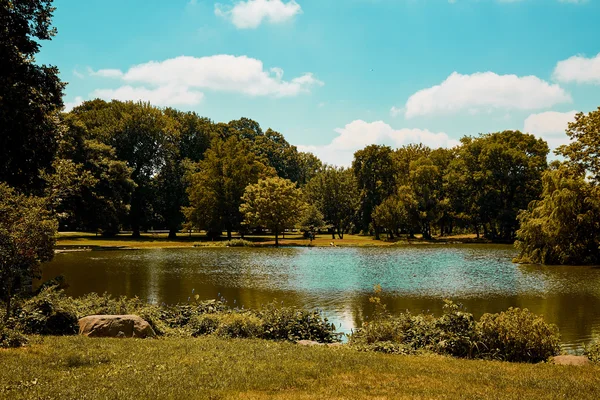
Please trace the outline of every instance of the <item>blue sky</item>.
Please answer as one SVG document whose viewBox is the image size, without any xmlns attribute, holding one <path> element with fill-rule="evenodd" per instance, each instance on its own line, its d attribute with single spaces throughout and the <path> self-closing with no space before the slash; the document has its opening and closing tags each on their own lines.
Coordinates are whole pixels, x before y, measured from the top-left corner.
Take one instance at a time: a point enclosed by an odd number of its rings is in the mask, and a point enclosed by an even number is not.
<svg viewBox="0 0 600 400">
<path fill-rule="evenodd" d="M 433 147 L 454 145 L 461 136 L 507 129 L 525 130 L 547 139 L 552 147 L 565 142 L 564 128 L 576 111 L 591 111 L 600 105 L 600 0 L 246 0 L 242 1 L 176 0 L 55 0 L 57 37 L 43 45 L 38 61 L 59 66 L 62 79 L 68 83 L 65 98 L 68 107 L 94 97 L 150 101 L 157 105 L 195 111 L 218 122 L 247 116 L 284 134 L 290 143 L 315 153 L 328 163 L 349 165 L 354 151 L 372 143 L 396 146 L 420 141 Z"/>
</svg>

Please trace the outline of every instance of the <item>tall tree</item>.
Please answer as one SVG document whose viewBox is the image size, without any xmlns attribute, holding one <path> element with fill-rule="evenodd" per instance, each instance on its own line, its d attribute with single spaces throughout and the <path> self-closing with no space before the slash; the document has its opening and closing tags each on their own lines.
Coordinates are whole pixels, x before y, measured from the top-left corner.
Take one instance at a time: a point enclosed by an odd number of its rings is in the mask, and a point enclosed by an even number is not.
<svg viewBox="0 0 600 400">
<path fill-rule="evenodd" d="M 464 200 L 464 212 L 468 214 L 476 229 L 482 228 L 486 237 L 494 240 L 513 241 L 518 227 L 517 215 L 519 211 L 526 208 L 530 201 L 538 198 L 541 192 L 541 177 L 547 166 L 548 145 L 545 141 L 534 136 L 516 131 L 504 131 L 472 137 L 462 138 L 462 146 L 456 159 L 450 163 L 449 176 L 456 181 L 456 187 L 461 191 L 456 198 Z"/>
<path fill-rule="evenodd" d="M 325 221 L 331 226 L 332 239 L 335 239 L 335 233 L 342 240 L 345 234 L 350 228 L 359 209 L 360 203 L 360 199 L 357 182 L 351 169 L 340 168 L 329 166 L 325 166 L 304 188 L 305 197 L 307 202 L 315 205 L 324 216 Z"/>
<path fill-rule="evenodd" d="M 223 230 L 227 230 L 227 235 L 230 240 L 233 231 L 239 229 L 244 216 L 240 211 L 241 199 L 247 186 L 257 182 L 260 177 L 268 176 L 274 174 L 273 170 L 265 166 L 251 150 L 248 143 L 235 137 L 231 137 L 225 141 L 218 139 L 213 140 L 211 147 L 205 154 L 204 159 L 197 164 L 198 172 L 191 175 L 189 188 L 187 189 L 190 206 L 184 209 L 187 220 L 197 227 L 205 230 L 212 236 L 219 236 Z"/>
<path fill-rule="evenodd" d="M 396 190 L 396 176 L 397 170 L 394 163 L 392 150 L 389 146 L 371 145 L 354 153 L 354 160 L 352 166 L 353 171 L 356 178 L 361 196 L 361 203 L 360 216 L 361 214 L 360 229 L 363 231 L 368 231 L 372 221 L 372 211 Z M 378 238 L 378 231 L 377 226 L 374 226 L 375 234 Z"/>
<path fill-rule="evenodd" d="M 52 0 L 5 0 L 0 3 L 0 69 L 1 73 L 0 86 L 0 180 L 28 191 L 39 191 L 43 185 L 43 180 L 38 171 L 47 169 L 51 166 L 56 148 L 57 124 L 57 116 L 63 107 L 62 98 L 64 84 L 59 80 L 57 67 L 35 64 L 35 55 L 41 50 L 38 41 L 49 40 L 56 34 L 56 29 L 51 27 L 53 13 Z"/>
<path fill-rule="evenodd" d="M 256 184 L 249 185 L 246 189 L 242 198 L 243 202 L 240 209 L 245 218 L 245 224 L 252 226 L 263 226 L 271 230 L 275 235 L 275 245 L 279 245 L 279 234 L 284 232 L 285 229 L 294 227 L 299 221 L 306 206 L 303 200 L 301 190 L 291 181 L 277 177 L 258 180 Z"/>
<path fill-rule="evenodd" d="M 39 275 L 39 263 L 51 260 L 54 255 L 54 249 L 57 226 L 56 220 L 51 216 L 46 199 L 42 198 L 24 196 L 4 183 L 0 183 L 0 298 L 6 305 L 5 321 L 9 319 L 11 312 L 11 301 L 15 294 Z"/>
<path fill-rule="evenodd" d="M 441 216 L 441 208 L 440 210 L 441 201 L 440 197 L 442 186 L 442 176 L 437 166 L 427 157 L 423 157 L 410 163 L 410 186 L 414 193 L 414 197 L 417 201 L 418 217 L 422 234 L 425 239 L 432 239 L 431 225 L 437 222 Z"/>
<path fill-rule="evenodd" d="M 189 204 L 187 195 L 188 181 L 186 177 L 188 170 L 192 169 L 193 164 L 203 159 L 206 151 L 210 146 L 211 138 L 216 137 L 213 124 L 210 120 L 203 118 L 192 112 L 182 112 L 168 107 L 164 112 L 175 123 L 175 128 L 171 134 L 165 137 L 165 157 L 164 162 L 158 174 L 152 178 L 153 190 L 153 209 L 156 223 L 169 230 L 169 238 L 173 239 L 181 228 L 185 218 L 182 209 Z"/>
<path fill-rule="evenodd" d="M 53 173 L 45 175 L 47 182 L 47 193 L 62 228 L 95 231 L 101 230 L 104 235 L 115 235 L 120 229 L 120 225 L 127 215 L 130 197 L 135 185 L 130 177 L 131 170 L 124 161 L 117 160 L 114 148 L 89 138 L 89 134 L 85 126 L 72 115 L 65 113 L 62 117 L 61 130 L 56 159 L 53 164 Z"/>
<path fill-rule="evenodd" d="M 562 146 L 558 149 L 557 153 L 565 157 L 571 165 L 576 165 L 588 171 L 590 177 L 596 184 L 600 184 L 600 106 L 598 109 L 587 114 L 579 113 L 575 116 L 575 121 L 569 124 L 566 133 L 571 140 L 570 144 Z"/>
<path fill-rule="evenodd" d="M 132 171 L 131 176 L 136 185 L 132 194 L 128 222 L 133 232 L 133 237 L 139 237 L 141 228 L 150 228 L 154 214 L 153 207 L 154 192 L 152 180 L 161 170 L 165 164 L 169 145 L 173 141 L 170 137 L 177 134 L 177 124 L 161 110 L 146 103 L 141 103 L 113 101 L 108 103 L 101 100 L 88 101 L 71 111 L 88 129 L 92 138 L 109 145 L 115 149 L 118 159 L 125 161 Z"/>
<path fill-rule="evenodd" d="M 586 180 L 584 171 L 561 164 L 558 168 L 546 172 L 543 177 L 543 192 L 540 200 L 532 201 L 527 209 L 519 214 L 520 228 L 517 233 L 517 240 L 515 244 L 520 253 L 517 261 L 524 263 L 563 264 L 598 264 L 600 260 L 600 188 Z"/>
<path fill-rule="evenodd" d="M 312 153 L 306 152 L 298 152 L 299 163 L 299 167 L 300 173 L 298 183 L 301 187 L 302 186 L 306 185 L 312 178 L 316 176 L 323 167 L 323 164 L 319 158 Z"/>
</svg>

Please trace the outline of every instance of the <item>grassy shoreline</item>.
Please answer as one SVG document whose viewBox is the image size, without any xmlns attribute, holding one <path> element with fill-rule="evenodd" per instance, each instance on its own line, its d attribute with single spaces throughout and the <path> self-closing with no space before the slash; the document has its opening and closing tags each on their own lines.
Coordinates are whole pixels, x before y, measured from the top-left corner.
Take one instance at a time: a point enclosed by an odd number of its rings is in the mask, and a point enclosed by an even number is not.
<svg viewBox="0 0 600 400">
<path fill-rule="evenodd" d="M 211 247 L 226 247 L 228 242 L 226 238 L 214 241 L 207 240 L 204 234 L 195 234 L 189 235 L 181 234 L 175 239 L 169 239 L 167 234 L 163 233 L 157 234 L 145 233 L 139 238 L 133 238 L 128 234 L 121 234 L 112 238 L 107 238 L 90 233 L 72 232 L 61 232 L 58 237 L 57 244 L 58 252 L 82 250 L 125 249 L 172 248 Z M 412 239 L 404 238 L 392 241 L 376 240 L 372 237 L 359 235 L 345 235 L 343 239 L 332 239 L 330 235 L 324 234 L 318 235 L 316 239 L 311 242 L 298 234 L 292 234 L 279 239 L 281 247 L 329 247 L 333 246 L 340 247 L 387 247 L 403 245 L 466 244 L 491 244 L 486 239 L 478 239 L 473 235 L 458 235 L 438 238 L 431 240 L 425 240 L 419 237 Z M 274 237 L 270 235 L 248 235 L 244 238 L 256 247 L 271 247 L 275 245 Z"/>
<path fill-rule="evenodd" d="M 388 399 L 431 398 L 504 399 L 525 398 L 552 399 L 565 398 L 596 399 L 600 397 L 600 366 L 575 367 L 546 364 L 521 364 L 492 361 L 466 360 L 434 355 L 400 356 L 360 352 L 346 348 L 304 347 L 289 343 L 205 337 L 194 339 L 167 338 L 152 340 L 118 339 L 93 339 L 82 337 L 36 337 L 28 348 L 0 350 L 0 398 L 21 399 L 43 398 L 48 399 L 76 398 L 103 399 L 149 398 L 196 399 L 311 399 Z"/>
</svg>

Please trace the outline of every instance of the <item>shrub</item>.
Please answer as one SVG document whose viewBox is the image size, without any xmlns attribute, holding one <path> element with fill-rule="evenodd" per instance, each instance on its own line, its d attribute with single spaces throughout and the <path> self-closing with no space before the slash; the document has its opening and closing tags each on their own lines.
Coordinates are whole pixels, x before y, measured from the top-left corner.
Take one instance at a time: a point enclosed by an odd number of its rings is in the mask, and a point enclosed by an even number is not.
<svg viewBox="0 0 600 400">
<path fill-rule="evenodd" d="M 472 352 L 474 335 L 474 320 L 472 314 L 461 311 L 459 306 L 450 301 L 446 301 L 443 316 L 439 318 L 429 315 L 413 315 L 409 312 L 403 313 L 397 316 L 392 316 L 386 313 L 377 312 L 374 320 L 366 323 L 350 336 L 350 344 L 361 350 L 379 351 L 405 354 L 415 352 L 419 350 L 424 350 L 461 357 L 470 357 Z M 373 301 L 377 305 L 381 311 L 378 301 Z"/>
<path fill-rule="evenodd" d="M 598 363 L 600 363 L 600 340 L 595 340 L 595 341 L 585 348 L 585 354 L 591 362 Z"/>
<path fill-rule="evenodd" d="M 460 306 L 448 300 L 445 300 L 444 311 L 444 315 L 435 321 L 435 339 L 434 344 L 436 352 L 461 357 L 471 357 L 474 345 L 475 333 L 475 322 L 472 314 L 462 311 Z"/>
<path fill-rule="evenodd" d="M 217 336 L 233 338 L 257 338 L 261 336 L 263 329 L 263 322 L 257 317 L 248 313 L 231 313 L 219 316 L 219 323 L 215 333 Z"/>
<path fill-rule="evenodd" d="M 44 290 L 37 295 L 24 301 L 16 314 L 15 326 L 22 332 L 30 334 L 55 335 L 67 335 L 76 334 L 78 330 L 78 323 L 77 310 L 73 305 L 71 299 L 64 296 L 61 290 L 57 290 L 53 288 L 49 288 Z"/>
<path fill-rule="evenodd" d="M 335 326 L 329 323 L 327 318 L 323 318 L 319 312 L 315 311 L 309 311 L 292 307 L 277 307 L 275 303 L 271 303 L 257 313 L 257 316 L 263 320 L 263 338 L 273 340 L 288 340 L 292 341 L 305 340 L 311 340 L 323 343 L 330 343 L 339 341 L 339 334 L 335 333 Z"/>
<path fill-rule="evenodd" d="M 479 350 L 482 357 L 489 357 L 506 361 L 521 362 L 538 362 L 560 353 L 558 328 L 554 325 L 545 323 L 542 317 L 537 316 L 525 309 L 509 308 L 508 311 L 497 314 L 484 314 L 476 325 L 476 329 L 479 342 Z"/>
<path fill-rule="evenodd" d="M 27 338 L 17 331 L 13 329 L 8 328 L 0 324 L 0 348 L 15 348 L 25 346 L 27 343 Z"/>
<path fill-rule="evenodd" d="M 227 247 L 257 247 L 257 244 L 253 242 L 242 239 L 234 239 L 223 243 Z"/>
<path fill-rule="evenodd" d="M 195 317 L 190 323 L 190 327 L 192 332 L 192 336 L 196 336 L 214 334 L 218 336 L 232 338 L 256 338 L 261 337 L 263 330 L 263 321 L 259 318 L 249 313 L 241 313 L 234 312 L 223 314 L 206 314 Z"/>
<path fill-rule="evenodd" d="M 212 315 L 209 314 L 197 316 L 192 319 L 189 324 L 191 329 L 192 335 L 193 337 L 204 335 L 212 334 L 218 328 L 219 324 L 219 319 L 217 315 Z"/>
</svg>

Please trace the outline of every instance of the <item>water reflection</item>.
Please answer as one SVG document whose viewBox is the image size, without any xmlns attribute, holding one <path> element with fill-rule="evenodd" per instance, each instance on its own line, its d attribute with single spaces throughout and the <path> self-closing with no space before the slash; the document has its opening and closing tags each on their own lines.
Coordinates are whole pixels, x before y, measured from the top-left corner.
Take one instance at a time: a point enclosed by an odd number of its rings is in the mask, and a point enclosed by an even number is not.
<svg viewBox="0 0 600 400">
<path fill-rule="evenodd" d="M 498 312 L 511 307 L 523 307 L 545 316 L 546 320 L 559 326 L 563 341 L 569 349 L 579 348 L 593 336 L 600 334 L 600 269 L 593 267 L 558 267 L 518 266 L 511 263 L 515 251 L 509 246 L 462 245 L 458 246 L 410 246 L 383 248 L 185 249 L 161 249 L 126 251 L 107 251 L 60 254 L 43 269 L 43 280 L 62 274 L 70 285 L 67 293 L 77 296 L 90 292 L 135 296 L 154 302 L 174 303 L 187 301 L 193 290 L 204 300 L 223 296 L 230 302 L 248 308 L 257 308 L 276 299 L 287 304 L 320 309 L 346 332 L 361 324 L 373 311 L 368 300 L 374 284 L 381 284 L 385 292 L 384 299 L 392 313 L 403 311 L 441 313 L 444 297 L 461 303 L 477 317 L 486 312 Z"/>
</svg>

